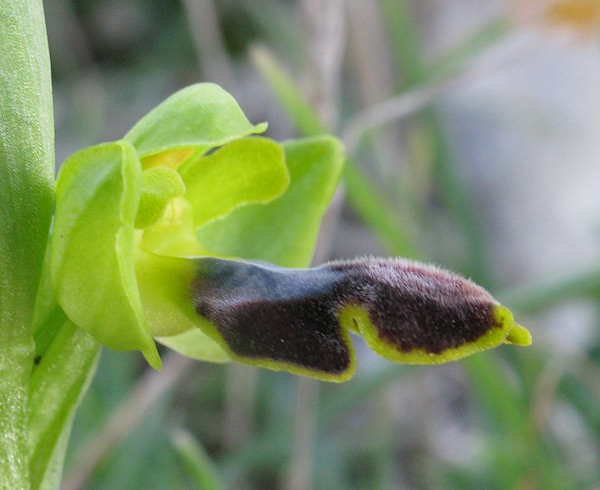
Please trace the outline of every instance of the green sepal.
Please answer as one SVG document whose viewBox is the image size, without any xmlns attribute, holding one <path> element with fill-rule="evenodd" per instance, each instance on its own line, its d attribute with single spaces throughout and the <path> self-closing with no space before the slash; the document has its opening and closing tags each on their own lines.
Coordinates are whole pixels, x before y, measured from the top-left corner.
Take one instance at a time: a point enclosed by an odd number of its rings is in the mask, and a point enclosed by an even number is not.
<svg viewBox="0 0 600 490">
<path fill-rule="evenodd" d="M 135 228 L 146 228 L 158 220 L 163 213 L 169 201 L 184 194 L 186 190 L 185 185 L 178 172 L 168 167 L 156 167 L 145 170 L 142 174 L 142 190 L 138 209 L 135 221 Z"/>
<path fill-rule="evenodd" d="M 289 184 L 289 176 L 281 146 L 271 140 L 264 138 L 243 138 L 231 142 L 210 155 L 194 159 L 183 165 L 179 170 L 186 187 L 185 198 L 192 204 L 194 225 L 198 226 L 226 215 L 234 209 L 249 203 L 266 203 L 281 195 Z"/>
<path fill-rule="evenodd" d="M 224 363 L 232 361 L 229 356 L 217 342 L 197 328 L 193 328 L 176 335 L 163 337 L 156 337 L 155 340 L 184 356 L 201 361 L 219 363 Z M 201 317 L 200 321 L 205 321 Z"/>
<path fill-rule="evenodd" d="M 78 326 L 87 331 L 101 343 L 116 350 L 140 350 L 153 368 L 160 368 L 161 362 L 155 345 L 146 327 L 135 276 L 134 257 L 134 224 L 142 187 L 142 171 L 136 152 L 132 145 L 124 141 L 99 145 L 77 152 L 64 163 L 56 185 L 57 202 L 52 240 L 52 258 L 51 277 L 57 300 L 69 318 Z"/>
<path fill-rule="evenodd" d="M 141 119 L 123 138 L 134 145 L 144 168 L 156 166 L 168 166 L 176 168 L 193 154 L 203 154 L 212 148 L 220 146 L 241 137 L 264 132 L 267 127 L 266 123 L 255 125 L 250 123 L 233 97 L 219 86 L 211 83 L 202 83 L 187 87 L 175 93 Z"/>
<path fill-rule="evenodd" d="M 305 267 L 310 263 L 315 245 L 321 220 L 335 191 L 342 170 L 344 158 L 342 145 L 337 139 L 327 136 L 322 136 L 283 143 L 286 162 L 290 175 L 290 183 L 285 193 L 280 197 L 266 204 L 248 205 L 235 210 L 223 219 L 206 224 L 198 230 L 198 239 L 202 247 L 214 254 L 225 256 L 262 260 L 288 267 Z"/>
</svg>

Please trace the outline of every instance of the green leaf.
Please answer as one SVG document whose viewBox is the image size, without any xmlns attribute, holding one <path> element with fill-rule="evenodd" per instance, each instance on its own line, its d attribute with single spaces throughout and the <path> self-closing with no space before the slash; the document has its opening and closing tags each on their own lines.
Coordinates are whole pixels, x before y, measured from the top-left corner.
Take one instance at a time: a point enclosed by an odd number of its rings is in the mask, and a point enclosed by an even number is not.
<svg viewBox="0 0 600 490">
<path fill-rule="evenodd" d="M 158 368 L 161 363 L 155 345 L 146 327 L 136 282 L 134 262 L 134 223 L 141 192 L 142 171 L 135 150 L 129 143 L 121 141 L 101 145 L 83 150 L 71 156 L 63 165 L 56 186 L 57 202 L 52 242 L 52 280 L 58 302 L 68 316 L 76 325 L 92 334 L 98 341 L 116 350 L 140 350 L 153 367 Z"/>
<path fill-rule="evenodd" d="M 90 383 L 96 368 L 100 352 L 100 344 L 90 335 L 77 327 L 65 318 L 65 321 L 33 372 L 30 387 L 29 443 L 31 462 L 31 480 L 32 488 L 56 488 L 59 483 L 66 444 L 75 412 Z"/>
<path fill-rule="evenodd" d="M 233 209 L 249 203 L 266 203 L 281 195 L 285 190 L 289 182 L 289 177 L 282 148 L 274 141 L 263 138 L 244 138 L 232 142 L 210 155 L 193 160 L 179 169 L 187 190 L 184 197 L 192 204 L 195 227 L 228 214 Z"/>
<path fill-rule="evenodd" d="M 55 317 L 57 312 L 59 313 L 58 323 L 62 324 L 66 318 L 57 302 L 52 285 L 50 264 L 51 258 L 51 248 L 49 245 L 46 249 L 41 275 L 37 291 L 34 310 L 32 323 L 34 336 L 36 336 L 40 331 L 45 329 L 49 322 L 52 322 L 52 318 Z M 37 339 L 36 341 L 36 350 L 37 348 Z"/>
<path fill-rule="evenodd" d="M 290 183 L 286 192 L 279 198 L 269 203 L 244 206 L 234 211 L 222 220 L 209 223 L 198 230 L 198 239 L 203 247 L 216 254 L 262 260 L 289 267 L 301 267 L 309 265 L 313 252 L 321 220 L 334 193 L 343 165 L 343 151 L 340 143 L 332 137 L 319 137 L 283 143 L 286 161 L 290 175 Z"/>
<path fill-rule="evenodd" d="M 145 228 L 158 220 L 163 213 L 169 201 L 174 198 L 183 195 L 186 190 L 185 186 L 179 174 L 174 170 L 168 167 L 155 167 L 144 171 L 142 174 L 142 191 L 135 221 L 136 228 Z"/>
<path fill-rule="evenodd" d="M 34 329 L 35 349 L 34 368 L 29 390 L 29 452 L 31 457 L 30 468 L 31 483 L 33 488 L 54 489 L 59 486 L 63 463 L 73 418 L 80 401 L 86 391 L 95 371 L 101 345 L 88 334 L 79 328 L 74 327 L 56 301 L 51 283 L 50 270 L 50 247 L 48 247 L 36 300 L 33 325 Z"/>
<path fill-rule="evenodd" d="M 212 148 L 223 145 L 235 139 L 252 134 L 264 132 L 267 126 L 265 122 L 254 126 L 249 122 L 233 97 L 217 85 L 209 83 L 202 83 L 187 87 L 172 95 L 140 120 L 127 134 L 124 139 L 134 145 L 145 168 L 160 165 L 167 165 L 175 168 L 189 157 L 196 153 L 202 154 Z"/>
<path fill-rule="evenodd" d="M 27 419 L 27 392 L 33 356 L 33 344 L 31 323 L 35 299 L 53 207 L 54 153 L 54 132 L 49 55 L 41 0 L 3 0 L 0 4 L 0 294 L 0 432 L 0 472 L 2 485 L 8 488 L 22 488 L 28 486 Z"/>
</svg>

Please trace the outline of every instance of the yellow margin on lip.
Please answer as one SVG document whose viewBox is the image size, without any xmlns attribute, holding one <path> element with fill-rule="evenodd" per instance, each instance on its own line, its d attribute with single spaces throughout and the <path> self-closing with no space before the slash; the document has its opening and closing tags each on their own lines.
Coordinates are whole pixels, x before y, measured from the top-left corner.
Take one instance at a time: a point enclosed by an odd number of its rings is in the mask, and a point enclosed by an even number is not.
<svg viewBox="0 0 600 490">
<path fill-rule="evenodd" d="M 453 348 L 447 349 L 438 354 L 428 352 L 423 349 L 415 349 L 408 351 L 402 351 L 395 345 L 388 342 L 381 338 L 370 320 L 368 312 L 363 308 L 357 305 L 349 305 L 342 308 L 338 315 L 339 321 L 344 330 L 353 330 L 362 335 L 370 348 L 383 357 L 396 362 L 410 364 L 439 364 L 460 359 L 474 353 L 495 347 L 503 343 L 512 343 L 524 346 L 531 344 L 531 335 L 526 328 L 515 323 L 512 313 L 506 307 L 499 305 L 494 305 L 494 317 L 496 325 L 478 339 Z"/>
<path fill-rule="evenodd" d="M 430 353 L 422 349 L 416 349 L 406 352 L 401 351 L 394 345 L 380 338 L 365 309 L 357 305 L 349 305 L 339 309 L 338 318 L 342 339 L 348 350 L 350 358 L 350 364 L 346 370 L 337 374 L 314 370 L 283 361 L 278 361 L 267 358 L 256 358 L 240 356 L 233 352 L 219 333 L 216 325 L 203 317 L 198 316 L 198 327 L 219 344 L 232 360 L 251 366 L 279 371 L 284 370 L 292 373 L 330 382 L 344 382 L 352 378 L 356 370 L 356 358 L 350 336 L 350 330 L 363 336 L 370 348 L 383 357 L 396 362 L 408 364 L 439 364 L 460 359 L 477 352 L 492 348 L 504 343 L 511 343 L 524 346 L 531 344 L 531 335 L 528 330 L 515 322 L 512 313 L 505 306 L 494 305 L 494 317 L 496 326 L 492 326 L 489 331 L 475 341 L 466 343 L 457 347 L 447 349 L 438 354 Z"/>
</svg>

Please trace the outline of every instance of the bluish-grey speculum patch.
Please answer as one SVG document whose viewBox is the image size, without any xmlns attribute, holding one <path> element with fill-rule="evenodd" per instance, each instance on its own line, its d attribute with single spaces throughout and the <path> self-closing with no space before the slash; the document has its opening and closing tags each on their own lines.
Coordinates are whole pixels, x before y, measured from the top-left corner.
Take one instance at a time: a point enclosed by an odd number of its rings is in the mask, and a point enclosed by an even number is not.
<svg viewBox="0 0 600 490">
<path fill-rule="evenodd" d="M 212 322 L 228 346 L 236 355 L 249 358 L 266 359 L 288 363 L 308 369 L 333 373 L 340 373 L 348 369 L 351 360 L 349 348 L 344 341 L 335 314 L 335 310 L 330 303 L 334 296 L 335 287 L 343 274 L 324 268 L 298 270 L 287 269 L 264 264 L 213 259 L 199 259 L 198 278 L 193 287 L 195 306 L 198 313 Z"/>
</svg>

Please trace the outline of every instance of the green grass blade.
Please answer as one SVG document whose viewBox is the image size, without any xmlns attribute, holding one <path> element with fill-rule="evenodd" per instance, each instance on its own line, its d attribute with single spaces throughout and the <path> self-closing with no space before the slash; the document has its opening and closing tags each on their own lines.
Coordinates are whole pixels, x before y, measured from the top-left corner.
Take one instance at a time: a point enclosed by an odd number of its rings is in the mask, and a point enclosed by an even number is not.
<svg viewBox="0 0 600 490">
<path fill-rule="evenodd" d="M 213 463 L 205 451 L 193 437 L 189 432 L 181 430 L 174 433 L 172 437 L 172 441 L 184 464 L 199 490 L 222 490 L 224 487 Z"/>
<path fill-rule="evenodd" d="M 343 180 L 346 187 L 348 201 L 358 215 L 380 239 L 389 254 L 418 259 L 422 257 L 412 237 L 406 232 L 405 228 L 397 217 L 394 210 L 385 201 L 381 194 L 377 193 L 369 179 L 358 167 L 353 160 L 347 158 L 343 176 Z"/>
<path fill-rule="evenodd" d="M 347 157 L 342 176 L 347 192 L 348 200 L 357 214 L 376 234 L 390 253 L 416 258 L 419 255 L 411 237 L 405 232 L 394 211 L 384 200 L 374 186 L 359 168 L 355 161 Z M 327 133 L 328 129 L 320 120 L 316 112 L 311 106 L 298 88 L 273 57 L 265 48 L 254 48 L 252 55 L 255 63 L 262 75 L 272 88 L 276 96 L 301 135 L 309 136 Z"/>
<path fill-rule="evenodd" d="M 527 285 L 521 286 L 502 292 L 498 296 L 504 304 L 508 304 L 518 311 L 530 313 L 534 313 L 563 302 L 577 298 L 593 296 L 600 297 L 600 266 L 592 265 L 583 269 L 569 273 L 561 277 L 553 278 Z"/>
<path fill-rule="evenodd" d="M 323 134 L 329 131 L 321 121 L 314 110 L 300 91 L 275 59 L 266 48 L 260 47 L 254 47 L 251 53 L 253 61 L 262 75 L 273 90 L 278 100 L 282 105 L 293 123 L 296 127 L 299 133 L 305 136 L 314 136 Z"/>
<path fill-rule="evenodd" d="M 465 263 L 461 265 L 461 272 L 482 284 L 488 285 L 484 251 L 477 217 L 469 197 L 469 193 L 453 165 L 452 158 L 440 119 L 434 109 L 428 108 L 421 113 L 420 118 L 424 125 L 423 130 L 432 134 L 432 150 L 436 184 L 440 191 L 444 203 L 466 240 Z M 391 41 L 392 51 L 395 55 L 400 77 L 403 81 L 403 88 L 407 89 L 427 83 L 429 74 L 423 60 L 422 45 L 419 38 L 418 25 L 414 17 L 411 4 L 407 1 L 379 0 L 383 15 Z"/>
</svg>

